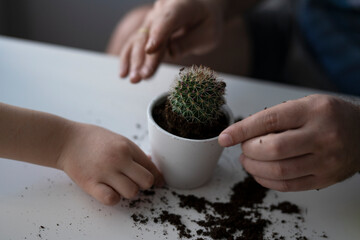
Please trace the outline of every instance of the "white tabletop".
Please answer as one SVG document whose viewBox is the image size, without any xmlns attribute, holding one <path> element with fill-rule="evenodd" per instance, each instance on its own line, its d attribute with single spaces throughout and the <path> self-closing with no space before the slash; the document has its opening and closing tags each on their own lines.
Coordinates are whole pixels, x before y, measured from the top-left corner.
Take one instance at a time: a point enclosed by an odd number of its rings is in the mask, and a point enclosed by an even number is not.
<svg viewBox="0 0 360 240">
<path fill-rule="evenodd" d="M 52 113 L 74 120 L 99 125 L 121 134 L 131 139 L 145 151 L 149 152 L 146 117 L 146 107 L 150 100 L 157 95 L 167 90 L 178 72 L 179 66 L 162 65 L 153 78 L 136 85 L 130 84 L 128 80 L 118 79 L 118 59 L 102 54 L 13 39 L 0 36 L 0 101 L 5 103 Z M 157 224 L 150 224 L 143 228 L 135 227 L 130 215 L 136 210 L 127 208 L 126 200 L 114 207 L 103 206 L 85 193 L 70 180 L 63 172 L 53 169 L 0 158 L 0 239 L 10 240 L 29 239 L 176 239 L 176 234 L 171 228 Z M 360 174 L 343 182 L 319 191 L 311 191 L 292 193 L 281 193 L 270 191 L 265 200 L 267 205 L 287 200 L 298 205 L 303 211 L 304 222 L 300 224 L 302 234 L 310 239 L 323 239 L 324 232 L 328 239 L 343 240 L 353 240 L 360 239 Z M 221 74 L 227 85 L 227 101 L 235 116 L 245 116 L 289 99 L 299 98 L 317 91 L 292 87 Z M 178 191 L 207 197 L 225 199 L 231 186 L 236 182 L 244 178 L 245 174 L 237 160 L 241 149 L 237 146 L 225 150 L 212 180 L 204 187 L 191 191 Z M 295 230 L 291 222 L 291 216 L 287 216 L 288 224 L 272 224 L 268 231 L 270 237 L 272 229 L 291 239 Z M 174 212 L 179 212 L 194 217 L 198 214 L 194 211 L 187 211 L 176 207 L 176 199 L 169 197 Z M 185 222 L 192 231 L 196 231 L 195 224 L 190 221 Z M 164 230 L 169 231 L 166 237 L 162 234 Z M 284 216 L 276 216 L 280 219 Z"/>
</svg>

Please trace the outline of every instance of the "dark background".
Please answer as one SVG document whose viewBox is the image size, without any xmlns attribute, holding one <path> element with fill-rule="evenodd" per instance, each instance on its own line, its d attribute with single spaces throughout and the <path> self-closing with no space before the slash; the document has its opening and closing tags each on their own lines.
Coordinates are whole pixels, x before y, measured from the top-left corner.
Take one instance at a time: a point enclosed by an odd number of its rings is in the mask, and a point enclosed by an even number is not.
<svg viewBox="0 0 360 240">
<path fill-rule="evenodd" d="M 0 0 L 0 34 L 44 42 L 97 51 L 104 51 L 113 29 L 120 18 L 127 12 L 134 7 L 144 3 L 151 3 L 151 0 Z"/>
</svg>

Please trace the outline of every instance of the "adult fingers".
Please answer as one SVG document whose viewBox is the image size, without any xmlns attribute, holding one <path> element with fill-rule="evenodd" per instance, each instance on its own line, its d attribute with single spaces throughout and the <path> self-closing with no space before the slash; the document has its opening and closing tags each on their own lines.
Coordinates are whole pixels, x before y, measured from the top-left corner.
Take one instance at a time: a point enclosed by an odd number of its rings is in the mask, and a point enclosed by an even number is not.
<svg viewBox="0 0 360 240">
<path fill-rule="evenodd" d="M 124 174 L 128 177 L 134 182 L 142 189 L 147 189 L 151 187 L 154 183 L 155 178 L 152 173 L 151 173 L 145 168 L 137 163 L 138 162 L 131 161 L 129 165 L 120 172 Z"/>
<path fill-rule="evenodd" d="M 172 34 L 177 30 L 182 27 L 189 23 L 194 24 L 200 20 L 205 15 L 204 7 L 196 1 L 190 5 L 188 4 L 174 1 L 170 2 L 163 1 L 159 1 L 155 4 L 156 12 L 155 10 L 156 17 L 153 17 L 153 21 L 151 27 L 148 41 L 146 45 L 146 53 L 153 53 L 157 51 L 160 47 L 166 44 Z M 166 4 L 167 5 L 159 6 L 162 4 Z"/>
<path fill-rule="evenodd" d="M 165 53 L 165 49 L 163 49 L 155 53 L 149 55 L 148 53 L 146 56 L 145 61 L 142 68 L 140 72 L 141 77 L 144 79 L 146 79 L 150 77 L 154 74 L 160 63 Z"/>
<path fill-rule="evenodd" d="M 245 141 L 252 138 L 270 133 L 282 131 L 290 129 L 298 128 L 304 124 L 305 124 L 307 117 L 307 112 L 308 110 L 303 102 L 298 100 L 293 101 L 289 101 L 275 106 L 257 113 L 243 120 L 232 125 L 227 128 L 220 134 L 219 139 L 219 144 L 225 147 L 231 146 Z"/>
<path fill-rule="evenodd" d="M 119 76 L 123 78 L 127 76 L 129 72 L 130 62 L 130 58 L 131 54 L 132 44 L 129 43 L 125 45 L 120 54 L 120 71 Z"/>
<path fill-rule="evenodd" d="M 143 5 L 128 12 L 118 23 L 116 27 L 114 32 L 113 32 L 108 46 L 106 52 L 110 54 L 116 55 L 120 54 L 121 50 L 132 34 L 139 29 L 143 23 L 148 13 L 151 9 L 153 5 Z"/>
<path fill-rule="evenodd" d="M 317 177 L 316 177 L 312 175 L 308 175 L 310 176 L 306 176 L 295 179 L 287 180 L 271 180 L 258 177 L 255 176 L 254 178 L 258 183 L 264 187 L 282 192 L 287 192 L 302 191 L 322 188 L 318 181 Z"/>
<path fill-rule="evenodd" d="M 305 128 L 298 128 L 300 129 L 288 130 L 283 132 L 277 133 L 272 133 L 262 136 L 253 138 L 246 141 L 242 143 L 242 149 L 244 154 L 249 157 L 258 160 L 276 160 L 285 159 L 307 154 L 312 152 L 314 148 L 313 140 L 314 136 L 314 132 L 310 131 Z"/>
<path fill-rule="evenodd" d="M 203 26 L 199 28 L 193 29 L 186 34 L 181 37 L 171 41 L 170 46 L 170 55 L 174 57 L 182 57 L 186 56 L 190 54 L 199 55 L 207 53 L 215 47 L 218 43 L 220 38 L 220 34 L 217 34 L 215 29 L 207 25 L 203 24 Z"/>
<path fill-rule="evenodd" d="M 86 186 L 85 187 L 85 191 L 87 192 L 97 200 L 102 203 L 106 205 L 114 205 L 119 202 L 120 198 L 120 197 L 119 193 L 114 190 L 113 188 L 106 184 L 96 182 L 98 183 L 93 183 Z"/>
<path fill-rule="evenodd" d="M 145 46 L 148 36 L 147 28 L 145 27 L 140 29 L 139 30 L 139 31 L 135 37 L 134 40 L 131 53 L 130 64 L 130 80 L 132 83 L 136 83 L 140 81 L 141 77 L 140 70 L 143 65 L 145 58 Z"/>
<path fill-rule="evenodd" d="M 302 156 L 281 160 L 275 161 L 263 161 L 255 160 L 243 154 L 240 157 L 240 161 L 247 172 L 254 176 L 270 180 L 289 180 L 307 176 L 314 173 L 316 162 L 313 154 L 309 154 Z"/>
</svg>

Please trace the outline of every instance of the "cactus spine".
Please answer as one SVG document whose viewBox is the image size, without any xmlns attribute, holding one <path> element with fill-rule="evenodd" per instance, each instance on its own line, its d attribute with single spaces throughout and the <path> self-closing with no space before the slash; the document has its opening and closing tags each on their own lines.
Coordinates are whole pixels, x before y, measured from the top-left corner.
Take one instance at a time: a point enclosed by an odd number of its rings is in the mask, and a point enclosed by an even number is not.
<svg viewBox="0 0 360 240">
<path fill-rule="evenodd" d="M 210 124 L 214 120 L 218 119 L 221 115 L 220 107 L 225 103 L 223 95 L 224 95 L 226 85 L 223 81 L 219 80 L 214 71 L 207 67 L 194 65 L 191 67 L 181 69 L 179 75 L 175 81 L 175 85 L 170 92 L 169 97 L 169 101 L 173 112 L 185 118 L 189 122 L 193 123 Z"/>
</svg>

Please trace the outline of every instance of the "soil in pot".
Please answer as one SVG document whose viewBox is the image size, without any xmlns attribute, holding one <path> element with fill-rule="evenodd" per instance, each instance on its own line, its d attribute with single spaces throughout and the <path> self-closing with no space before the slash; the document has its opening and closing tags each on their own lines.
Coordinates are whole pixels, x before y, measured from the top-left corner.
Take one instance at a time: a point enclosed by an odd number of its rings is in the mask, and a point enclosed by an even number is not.
<svg viewBox="0 0 360 240">
<path fill-rule="evenodd" d="M 224 113 L 216 120 L 210 124 L 206 124 L 192 123 L 188 121 L 182 117 L 174 113 L 171 109 L 168 99 L 160 104 L 155 106 L 152 113 L 155 121 L 159 126 L 170 133 L 180 137 L 192 139 L 206 139 L 215 137 L 219 135 L 228 125 L 228 119 Z"/>
</svg>

